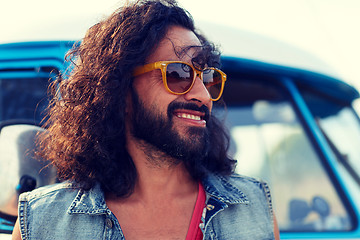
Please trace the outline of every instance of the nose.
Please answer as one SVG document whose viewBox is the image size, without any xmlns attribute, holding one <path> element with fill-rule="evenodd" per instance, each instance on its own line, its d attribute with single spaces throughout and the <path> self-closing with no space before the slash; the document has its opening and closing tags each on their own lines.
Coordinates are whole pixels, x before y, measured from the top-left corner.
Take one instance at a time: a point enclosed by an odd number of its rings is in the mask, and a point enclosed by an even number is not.
<svg viewBox="0 0 360 240">
<path fill-rule="evenodd" d="M 195 101 L 199 103 L 201 103 L 201 105 L 205 105 L 209 107 L 212 103 L 212 101 L 210 99 L 210 94 L 207 89 L 203 83 L 202 78 L 201 80 L 199 76 L 197 76 L 195 80 L 194 84 L 190 91 L 185 94 L 184 97 L 186 100 L 191 101 Z"/>
</svg>

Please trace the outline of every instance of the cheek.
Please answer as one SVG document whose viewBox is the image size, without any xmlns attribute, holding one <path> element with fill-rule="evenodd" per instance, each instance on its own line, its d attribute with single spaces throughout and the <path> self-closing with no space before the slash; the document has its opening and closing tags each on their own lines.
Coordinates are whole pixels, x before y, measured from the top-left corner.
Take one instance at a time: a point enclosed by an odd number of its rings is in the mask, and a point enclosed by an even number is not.
<svg viewBox="0 0 360 240">
<path fill-rule="evenodd" d="M 133 85 L 134 89 L 137 93 L 140 98 L 145 102 L 152 102 L 166 94 L 167 92 L 164 86 L 160 75 L 155 71 L 156 72 L 150 72 L 153 74 L 144 74 L 134 80 Z"/>
<path fill-rule="evenodd" d="M 159 109 L 163 109 L 167 110 L 167 107 L 170 102 L 175 100 L 178 96 L 170 93 L 166 90 L 161 78 L 162 77 L 155 73 L 146 77 L 142 76 L 134 80 L 133 85 L 134 89 L 143 103 L 147 106 L 155 106 Z"/>
</svg>

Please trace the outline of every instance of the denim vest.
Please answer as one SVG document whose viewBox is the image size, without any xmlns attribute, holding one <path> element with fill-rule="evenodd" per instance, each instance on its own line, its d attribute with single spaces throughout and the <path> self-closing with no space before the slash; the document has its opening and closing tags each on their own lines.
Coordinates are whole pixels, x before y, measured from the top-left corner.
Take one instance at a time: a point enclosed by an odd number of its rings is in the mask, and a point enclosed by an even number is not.
<svg viewBox="0 0 360 240">
<path fill-rule="evenodd" d="M 58 184 L 37 189 L 32 192 L 21 194 L 19 201 L 19 220 L 22 239 L 38 239 L 55 240 L 74 239 L 78 240 L 101 239 L 125 239 L 119 223 L 114 215 L 106 205 L 103 193 L 98 185 L 88 191 L 81 190 L 68 182 Z M 274 239 L 274 232 L 273 215 L 269 189 L 265 183 L 254 179 L 234 174 L 229 177 L 224 177 L 212 175 L 202 181 L 207 196 L 205 220 L 203 227 L 204 239 L 209 240 L 229 240 L 233 239 L 266 240 Z"/>
</svg>

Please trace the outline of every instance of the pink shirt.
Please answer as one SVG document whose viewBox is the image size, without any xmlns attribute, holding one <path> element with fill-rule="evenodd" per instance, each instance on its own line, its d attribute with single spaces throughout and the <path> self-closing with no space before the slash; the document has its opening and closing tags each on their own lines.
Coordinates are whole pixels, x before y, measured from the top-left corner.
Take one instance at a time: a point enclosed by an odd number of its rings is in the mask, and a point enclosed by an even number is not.
<svg viewBox="0 0 360 240">
<path fill-rule="evenodd" d="M 204 189 L 201 183 L 199 183 L 199 191 L 196 202 L 194 210 L 190 224 L 190 226 L 187 233 L 186 240 L 200 240 L 203 238 L 203 234 L 200 227 L 203 211 L 204 210 L 206 197 Z"/>
</svg>

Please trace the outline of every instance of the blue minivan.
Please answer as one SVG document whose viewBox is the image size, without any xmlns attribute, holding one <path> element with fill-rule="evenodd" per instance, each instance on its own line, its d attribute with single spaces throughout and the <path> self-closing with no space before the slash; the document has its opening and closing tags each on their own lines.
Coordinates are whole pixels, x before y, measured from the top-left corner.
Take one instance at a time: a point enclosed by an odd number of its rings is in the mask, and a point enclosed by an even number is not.
<svg viewBox="0 0 360 240">
<path fill-rule="evenodd" d="M 226 106 L 218 104 L 213 112 L 228 125 L 231 138 L 230 154 L 238 160 L 236 171 L 241 174 L 262 178 L 268 182 L 271 188 L 274 206 L 281 234 L 281 239 L 360 239 L 360 125 L 359 118 L 353 106 L 360 96 L 356 89 L 342 81 L 327 75 L 307 70 L 227 55 L 222 58 L 222 69 L 228 76 L 223 96 Z M 37 187 L 55 182 L 56 178 L 53 169 L 44 172 L 43 166 L 33 159 L 27 150 L 18 150 L 19 141 L 23 139 L 22 131 L 38 130 L 45 109 L 48 103 L 47 92 L 48 83 L 60 72 L 65 71 L 64 55 L 74 45 L 73 41 L 47 41 L 0 44 L 0 235 L 0 239 L 9 239 L 16 216 L 16 201 L 19 193 Z M 33 135 L 25 141 L 32 143 Z"/>
</svg>

